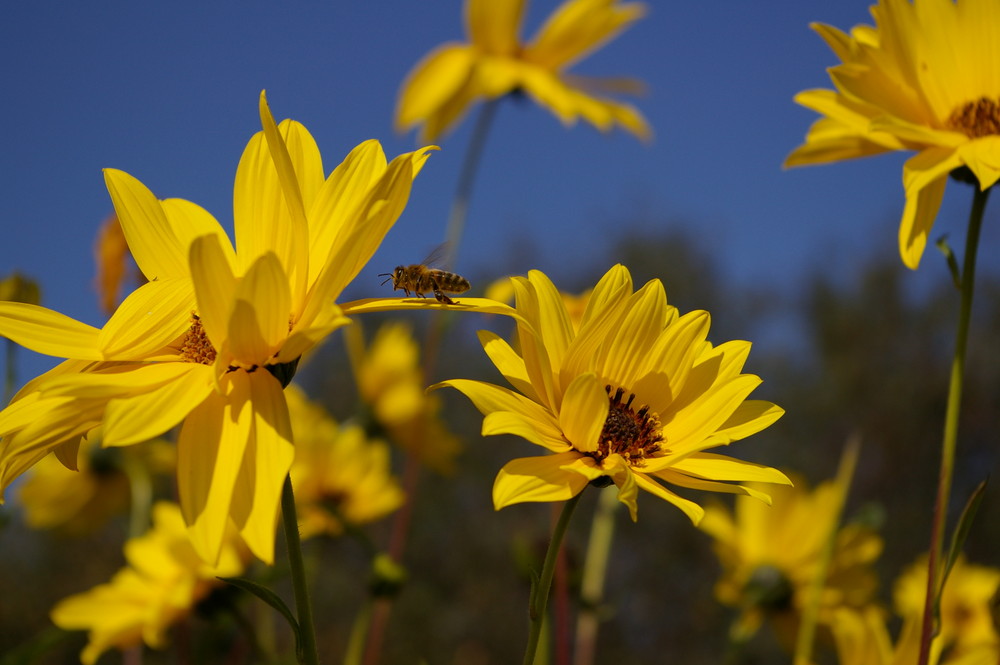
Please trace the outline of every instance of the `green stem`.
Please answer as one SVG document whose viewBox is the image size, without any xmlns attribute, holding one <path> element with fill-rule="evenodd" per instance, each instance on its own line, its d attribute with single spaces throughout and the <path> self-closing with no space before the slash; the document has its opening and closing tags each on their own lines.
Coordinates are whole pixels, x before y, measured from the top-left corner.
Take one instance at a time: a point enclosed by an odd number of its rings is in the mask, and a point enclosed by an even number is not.
<svg viewBox="0 0 1000 665">
<path fill-rule="evenodd" d="M 376 600 L 369 595 L 354 621 L 344 659 L 344 665 L 361 665 L 364 653 L 366 640 L 368 635 Z"/>
<path fill-rule="evenodd" d="M 135 459 L 135 455 L 129 454 L 133 451 L 124 451 L 123 469 L 129 483 L 130 491 L 129 538 L 137 538 L 146 532 L 149 528 L 153 496 L 153 490 L 149 467 Z"/>
<path fill-rule="evenodd" d="M 297 613 L 300 651 L 297 655 L 299 663 L 303 665 L 319 665 L 314 626 L 299 532 L 293 491 L 290 476 L 286 476 L 281 497 L 282 518 Z"/>
<path fill-rule="evenodd" d="M 487 137 L 500 100 L 495 98 L 485 103 L 481 109 L 465 156 L 455 194 L 447 222 L 444 264 L 449 269 L 453 268 L 464 228 L 473 186 Z"/>
<path fill-rule="evenodd" d="M 533 665 L 546 612 L 546 608 L 558 553 L 571 516 L 582 495 L 582 491 L 566 502 L 555 527 L 548 547 L 541 574 L 529 597 L 529 608 L 530 628 L 528 641 L 522 665 Z"/>
<path fill-rule="evenodd" d="M 599 613 L 615 526 L 615 514 L 620 503 L 616 492 L 608 490 L 600 493 L 597 506 L 592 522 L 591 531 L 585 556 L 580 593 L 582 605 L 577 622 L 574 665 L 591 665 L 594 661 L 595 649 L 600 617 Z"/>
<path fill-rule="evenodd" d="M 921 634 L 919 665 L 927 665 L 931 647 L 936 602 L 939 592 L 940 562 L 953 473 L 957 439 L 965 360 L 973 297 L 977 248 L 983 216 L 990 189 L 984 191 L 976 186 L 969 219 L 961 281 L 961 299 L 954 354 L 952 362 L 943 438 L 940 472 L 932 524 L 928 569 L 927 588 Z"/>
<path fill-rule="evenodd" d="M 473 187 L 485 144 L 500 99 L 487 101 L 480 110 L 463 162 L 447 222 L 445 236 L 443 266 L 449 269 L 454 268 L 466 220 Z M 406 501 L 394 517 L 391 529 L 389 553 L 395 561 L 402 562 L 420 474 L 420 464 L 415 455 L 407 453 L 404 474 L 404 487 L 407 496 Z M 392 604 L 387 600 L 375 605 L 369 625 L 368 642 L 364 659 L 365 665 L 374 665 L 380 661 L 381 648 Z M 426 380 L 431 376 L 444 332 L 446 317 L 442 311 L 430 323 L 425 337 L 424 352 L 424 375 Z"/>
</svg>

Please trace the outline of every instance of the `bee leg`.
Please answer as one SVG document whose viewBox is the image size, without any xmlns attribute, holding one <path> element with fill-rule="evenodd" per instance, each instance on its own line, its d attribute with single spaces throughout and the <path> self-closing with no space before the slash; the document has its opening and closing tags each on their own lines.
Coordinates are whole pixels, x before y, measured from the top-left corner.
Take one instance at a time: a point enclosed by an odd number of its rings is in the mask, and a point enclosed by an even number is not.
<svg viewBox="0 0 1000 665">
<path fill-rule="evenodd" d="M 434 289 L 435 298 L 440 302 L 447 304 L 454 304 L 454 301 L 438 289 Z"/>
</svg>

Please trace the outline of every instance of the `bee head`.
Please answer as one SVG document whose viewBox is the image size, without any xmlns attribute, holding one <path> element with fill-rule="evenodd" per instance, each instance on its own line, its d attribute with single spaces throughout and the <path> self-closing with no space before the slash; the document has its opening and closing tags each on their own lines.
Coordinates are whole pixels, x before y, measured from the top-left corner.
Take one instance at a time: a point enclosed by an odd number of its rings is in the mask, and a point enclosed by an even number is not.
<svg viewBox="0 0 1000 665">
<path fill-rule="evenodd" d="M 396 288 L 396 286 L 400 280 L 403 272 L 404 267 L 400 265 L 396 267 L 392 273 L 382 273 L 377 275 L 387 277 L 380 285 L 384 285 L 390 281 L 392 281 L 394 286 L 394 291 Z"/>
</svg>

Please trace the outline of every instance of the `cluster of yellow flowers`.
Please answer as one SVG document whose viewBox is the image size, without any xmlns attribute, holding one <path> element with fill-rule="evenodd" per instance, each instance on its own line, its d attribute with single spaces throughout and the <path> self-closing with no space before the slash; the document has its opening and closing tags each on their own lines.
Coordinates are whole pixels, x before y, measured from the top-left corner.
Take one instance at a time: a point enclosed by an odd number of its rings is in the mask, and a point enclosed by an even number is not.
<svg viewBox="0 0 1000 665">
<path fill-rule="evenodd" d="M 390 441 L 438 472 L 453 471 L 460 444 L 441 419 L 439 388 L 455 388 L 483 414 L 481 435 L 514 435 L 540 447 L 543 454 L 509 460 L 492 486 L 495 509 L 523 502 L 573 502 L 587 486 L 616 486 L 617 499 L 637 520 L 639 489 L 668 502 L 711 536 L 723 571 L 715 589 L 719 601 L 740 611 L 732 634 L 745 641 L 768 621 L 791 651 L 811 615 L 849 665 L 914 663 L 920 653 L 929 564 L 918 563 L 896 582 L 895 607 L 904 627 L 893 642 L 875 596 L 882 541 L 870 526 L 840 522 L 848 487 L 840 478 L 810 490 L 801 476 L 710 451 L 765 430 L 784 414 L 774 403 L 750 398 L 762 379 L 744 371 L 750 342 L 710 343 L 707 311 L 678 312 L 658 279 L 636 286 L 627 267 L 615 265 L 582 297 L 563 294 L 543 272 L 532 270 L 485 297 L 387 298 L 337 302 L 405 210 L 413 182 L 436 147 L 430 145 L 388 160 L 377 140 L 363 141 L 328 173 L 310 131 L 294 120 L 275 122 L 263 92 L 258 103 L 262 130 L 251 137 L 237 168 L 233 199 L 234 242 L 208 211 L 182 198 L 159 199 L 131 174 L 108 168 L 104 176 L 116 216 L 99 247 L 109 320 L 99 329 L 38 305 L 37 291 L 24 295 L 23 280 L 2 285 L 0 336 L 37 352 L 65 360 L 25 385 L 0 414 L 0 491 L 27 475 L 17 491 L 32 527 L 90 527 L 141 498 L 153 475 L 174 474 L 178 503 L 155 503 L 150 531 L 134 534 L 124 547 L 127 565 L 108 583 L 58 603 L 51 617 L 61 627 L 91 631 L 81 661 L 93 664 L 106 649 L 165 645 L 167 629 L 229 578 L 243 573 L 253 558 L 272 565 L 284 488 L 295 486 L 301 536 L 337 535 L 392 514 L 407 501 L 407 489 L 393 476 Z M 836 90 L 803 91 L 795 100 L 823 115 L 785 164 L 795 167 L 905 149 L 918 151 L 904 166 L 905 206 L 898 240 L 904 264 L 917 268 L 950 174 L 963 167 L 983 193 L 1000 178 L 1000 6 L 989 0 L 882 0 L 871 10 L 876 24 L 845 33 L 826 25 L 813 26 L 842 62 L 829 71 Z M 613 0 L 567 0 L 527 43 L 520 38 L 524 0 L 467 0 L 467 43 L 443 44 L 416 66 L 401 90 L 395 123 L 402 132 L 419 125 L 423 142 L 446 135 L 474 103 L 524 93 L 569 125 L 581 118 L 603 131 L 618 126 L 644 140 L 652 131 L 634 106 L 590 93 L 599 87 L 636 88 L 630 81 L 593 82 L 565 73 L 567 68 L 644 16 L 644 5 Z M 303 358 L 329 335 L 364 313 L 420 309 L 502 315 L 514 325 L 512 338 L 481 330 L 478 341 L 508 386 L 463 377 L 429 383 L 412 330 L 399 321 L 383 325 L 367 348 L 358 326 L 347 338 L 363 414 L 340 424 L 290 382 Z M 1000 639 L 989 607 L 1000 586 L 1000 571 L 957 560 L 942 589 L 940 626 L 926 662 L 956 664 L 998 662 Z M 127 251 L 147 280 L 113 308 Z M 734 511 L 682 496 L 676 489 L 737 494 Z M 544 608 L 544 574 L 534 606 Z M 162 441 L 177 427 L 175 445 Z"/>
</svg>

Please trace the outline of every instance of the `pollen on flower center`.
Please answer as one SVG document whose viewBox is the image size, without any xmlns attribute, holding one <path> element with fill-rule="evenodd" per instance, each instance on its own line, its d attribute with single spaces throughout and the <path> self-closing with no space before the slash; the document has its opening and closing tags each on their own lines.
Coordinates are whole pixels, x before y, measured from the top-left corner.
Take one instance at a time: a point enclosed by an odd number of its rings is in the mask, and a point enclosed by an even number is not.
<svg viewBox="0 0 1000 665">
<path fill-rule="evenodd" d="M 1000 134 L 1000 99 L 992 99 L 984 96 L 975 101 L 969 102 L 953 110 L 946 122 L 947 127 L 964 133 L 971 138 L 981 138 L 987 136 Z"/>
<path fill-rule="evenodd" d="M 619 454 L 633 465 L 641 465 L 645 457 L 658 452 L 661 448 L 662 437 L 659 419 L 656 413 L 650 413 L 648 405 L 635 410 L 631 407 L 636 395 L 630 393 L 626 401 L 622 401 L 625 392 L 623 388 L 617 388 L 612 396 L 612 387 L 608 384 L 605 388 L 610 400 L 610 409 L 601 433 L 597 451 L 590 454 L 599 462 L 612 454 Z"/>
<path fill-rule="evenodd" d="M 181 354 L 186 362 L 190 362 L 209 365 L 214 363 L 216 356 L 216 351 L 205 332 L 197 314 L 192 313 L 191 326 L 184 338 L 181 349 Z"/>
</svg>

